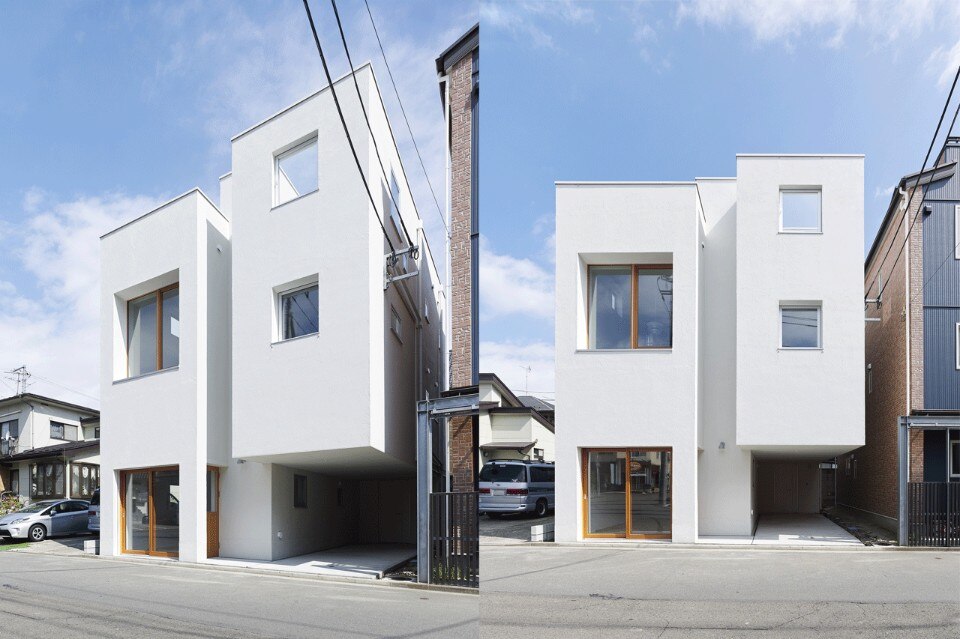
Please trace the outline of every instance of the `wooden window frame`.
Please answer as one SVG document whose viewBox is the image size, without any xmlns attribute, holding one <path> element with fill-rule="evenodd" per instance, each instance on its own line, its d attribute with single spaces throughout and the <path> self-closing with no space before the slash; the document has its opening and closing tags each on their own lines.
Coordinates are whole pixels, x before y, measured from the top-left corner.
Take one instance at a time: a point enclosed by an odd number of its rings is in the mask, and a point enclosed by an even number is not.
<svg viewBox="0 0 960 639">
<path fill-rule="evenodd" d="M 38 462 L 30 464 L 28 468 L 29 494 L 31 500 L 36 499 L 40 500 L 45 499 L 66 499 L 69 492 L 68 487 L 69 477 L 67 473 L 66 463 L 53 461 L 55 462 Z M 34 494 L 33 469 L 37 468 L 37 474 L 40 479 L 44 477 L 39 468 L 49 466 L 54 467 L 52 479 L 52 488 L 54 492 L 50 493 L 39 493 Z M 56 493 L 56 466 L 62 468 L 63 476 L 63 489 L 62 493 Z"/>
<path fill-rule="evenodd" d="M 100 486 L 100 465 L 83 462 L 72 462 L 70 465 L 70 484 L 68 493 L 71 499 L 89 500 Z M 95 476 L 95 485 L 92 485 L 89 495 L 84 496 L 78 490 L 79 487 L 74 486 L 72 469 L 77 468 L 78 476 L 81 483 L 83 482 L 83 478 L 79 477 L 82 473 L 84 467 L 89 468 L 91 480 Z"/>
<path fill-rule="evenodd" d="M 179 552 L 154 550 L 156 546 L 155 527 L 155 512 L 153 488 L 154 473 L 164 471 L 177 470 L 179 474 L 180 467 L 176 465 L 119 470 L 120 524 L 120 545 L 122 554 L 134 554 L 173 558 L 179 557 Z M 146 472 L 148 484 L 147 493 L 149 527 L 148 532 L 148 550 L 127 549 L 126 544 L 126 502 L 127 480 L 129 475 Z"/>
<path fill-rule="evenodd" d="M 587 350 L 654 350 L 667 351 L 673 349 L 673 315 L 671 311 L 670 336 L 670 346 L 639 346 L 638 341 L 638 278 L 641 271 L 646 270 L 669 270 L 672 278 L 674 269 L 672 264 L 664 264 L 594 264 L 588 265 L 587 280 L 586 310 Z M 592 280 L 592 270 L 597 269 L 612 268 L 631 268 L 631 329 L 630 348 L 624 349 L 598 349 L 590 348 L 590 307 L 592 291 L 590 284 Z"/>
<path fill-rule="evenodd" d="M 156 370 L 134 376 L 137 377 L 165 370 L 177 368 L 179 364 L 179 356 L 177 365 L 163 368 L 163 293 L 175 289 L 179 289 L 179 282 L 172 284 L 131 299 L 126 302 L 126 360 L 126 377 L 131 378 L 129 366 L 130 354 L 130 304 L 149 298 L 154 296 L 156 303 Z"/>
<path fill-rule="evenodd" d="M 674 461 L 672 447 L 603 447 L 599 448 L 581 448 L 581 527 L 583 539 L 626 539 L 649 540 L 663 539 L 672 540 L 672 532 L 674 528 L 673 511 L 673 478 L 672 480 Z M 671 458 L 670 503 L 671 533 L 631 533 L 632 515 L 630 488 L 630 452 L 670 452 Z M 590 452 L 602 452 L 625 453 L 627 462 L 624 505 L 625 509 L 625 522 L 623 534 L 608 533 L 589 533 L 589 456 Z"/>
</svg>

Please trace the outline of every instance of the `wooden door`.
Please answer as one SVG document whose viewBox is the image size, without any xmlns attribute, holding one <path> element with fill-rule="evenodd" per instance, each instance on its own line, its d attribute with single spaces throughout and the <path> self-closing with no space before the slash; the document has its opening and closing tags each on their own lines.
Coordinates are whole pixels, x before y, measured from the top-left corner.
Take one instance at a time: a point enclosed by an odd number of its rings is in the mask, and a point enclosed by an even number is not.
<svg viewBox="0 0 960 639">
<path fill-rule="evenodd" d="M 207 474 L 207 557 L 219 557 L 219 513 L 220 509 L 219 498 L 220 487 L 219 476 L 219 469 L 214 467 L 208 467 Z"/>
</svg>

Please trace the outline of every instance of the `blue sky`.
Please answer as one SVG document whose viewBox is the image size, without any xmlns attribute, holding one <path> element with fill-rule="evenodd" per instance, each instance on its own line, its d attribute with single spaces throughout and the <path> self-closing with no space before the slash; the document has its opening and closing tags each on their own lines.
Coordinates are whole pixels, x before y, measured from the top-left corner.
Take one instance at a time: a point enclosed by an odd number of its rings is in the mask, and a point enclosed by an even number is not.
<svg viewBox="0 0 960 639">
<path fill-rule="evenodd" d="M 32 391 L 95 406 L 98 392 L 99 235 L 197 185 L 218 201 L 217 178 L 230 169 L 229 137 L 326 84 L 302 5 L 298 0 L 238 3 L 223 0 L 176 2 L 73 2 L 27 3 L 0 0 L 0 185 L 0 372 L 24 364 L 37 376 Z M 477 3 L 369 0 L 393 73 L 442 207 L 445 188 L 443 122 L 434 58 L 477 20 Z M 341 0 L 338 4 L 354 62 L 372 60 L 438 266 L 443 270 L 444 242 L 442 226 L 404 126 L 362 0 Z M 328 1 L 312 0 L 311 7 L 335 77 L 349 71 Z M 0 374 L 0 397 L 11 393 L 11 382 Z"/>
<path fill-rule="evenodd" d="M 555 180 L 686 180 L 702 176 L 733 176 L 736 152 L 841 152 L 866 154 L 864 247 L 869 247 L 890 198 L 890 190 L 903 174 L 919 170 L 960 57 L 960 3 L 935 0 L 855 2 L 801 2 L 797 0 L 697 0 L 681 2 L 481 2 L 484 123 L 481 129 L 481 357 L 483 370 L 497 372 L 512 388 L 553 396 L 553 217 Z"/>
</svg>

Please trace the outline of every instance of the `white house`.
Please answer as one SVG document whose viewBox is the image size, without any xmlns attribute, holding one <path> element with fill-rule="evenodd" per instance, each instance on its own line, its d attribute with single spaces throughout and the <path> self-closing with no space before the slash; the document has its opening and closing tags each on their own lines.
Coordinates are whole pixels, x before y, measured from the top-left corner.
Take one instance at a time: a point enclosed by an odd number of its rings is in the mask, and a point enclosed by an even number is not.
<svg viewBox="0 0 960 639">
<path fill-rule="evenodd" d="M 819 512 L 820 502 L 819 463 L 864 444 L 862 243 L 863 231 L 863 157 L 858 155 L 738 155 L 736 178 L 703 178 L 688 182 L 557 182 L 556 261 L 557 540 L 601 538 L 657 538 L 689 543 L 708 535 L 750 535 L 762 514 Z"/>
<path fill-rule="evenodd" d="M 513 459 L 555 461 L 555 441 L 552 406 L 535 397 L 527 396 L 516 396 L 495 373 L 479 373 L 479 384 L 478 444 L 482 463 L 496 459 Z"/>
<path fill-rule="evenodd" d="M 220 179 L 220 206 L 195 189 L 102 237 L 102 418 L 111 430 L 103 449 L 101 554 L 139 553 L 199 561 L 211 557 L 274 560 L 350 543 L 415 543 L 415 400 L 439 395 L 443 378 L 442 287 L 414 205 L 370 64 L 355 70 L 373 133 L 369 134 L 351 76 L 335 81 L 337 96 L 377 207 L 370 205 L 328 86 L 232 138 L 232 170 Z"/>
<path fill-rule="evenodd" d="M 94 409 L 31 393 L 23 393 L 0 399 L 0 493 L 12 492 L 27 501 L 42 499 L 63 498 L 89 499 L 99 486 L 100 444 L 99 412 Z"/>
</svg>

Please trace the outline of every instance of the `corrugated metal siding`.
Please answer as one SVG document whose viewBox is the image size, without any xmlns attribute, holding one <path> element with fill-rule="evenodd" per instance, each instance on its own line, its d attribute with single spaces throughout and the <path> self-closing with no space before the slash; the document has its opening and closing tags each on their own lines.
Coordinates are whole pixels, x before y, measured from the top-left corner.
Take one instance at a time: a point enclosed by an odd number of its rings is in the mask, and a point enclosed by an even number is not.
<svg viewBox="0 0 960 639">
<path fill-rule="evenodd" d="M 955 258 L 956 235 L 955 230 L 955 211 L 956 201 L 929 201 L 924 204 L 932 208 L 931 215 L 923 215 L 923 269 L 925 285 L 923 295 L 924 306 L 960 306 L 960 261 Z M 956 176 L 945 182 L 960 183 Z"/>
<path fill-rule="evenodd" d="M 960 320 L 960 308 L 924 308 L 924 403 L 926 409 L 960 409 L 960 372 L 956 367 L 956 325 Z"/>
</svg>

